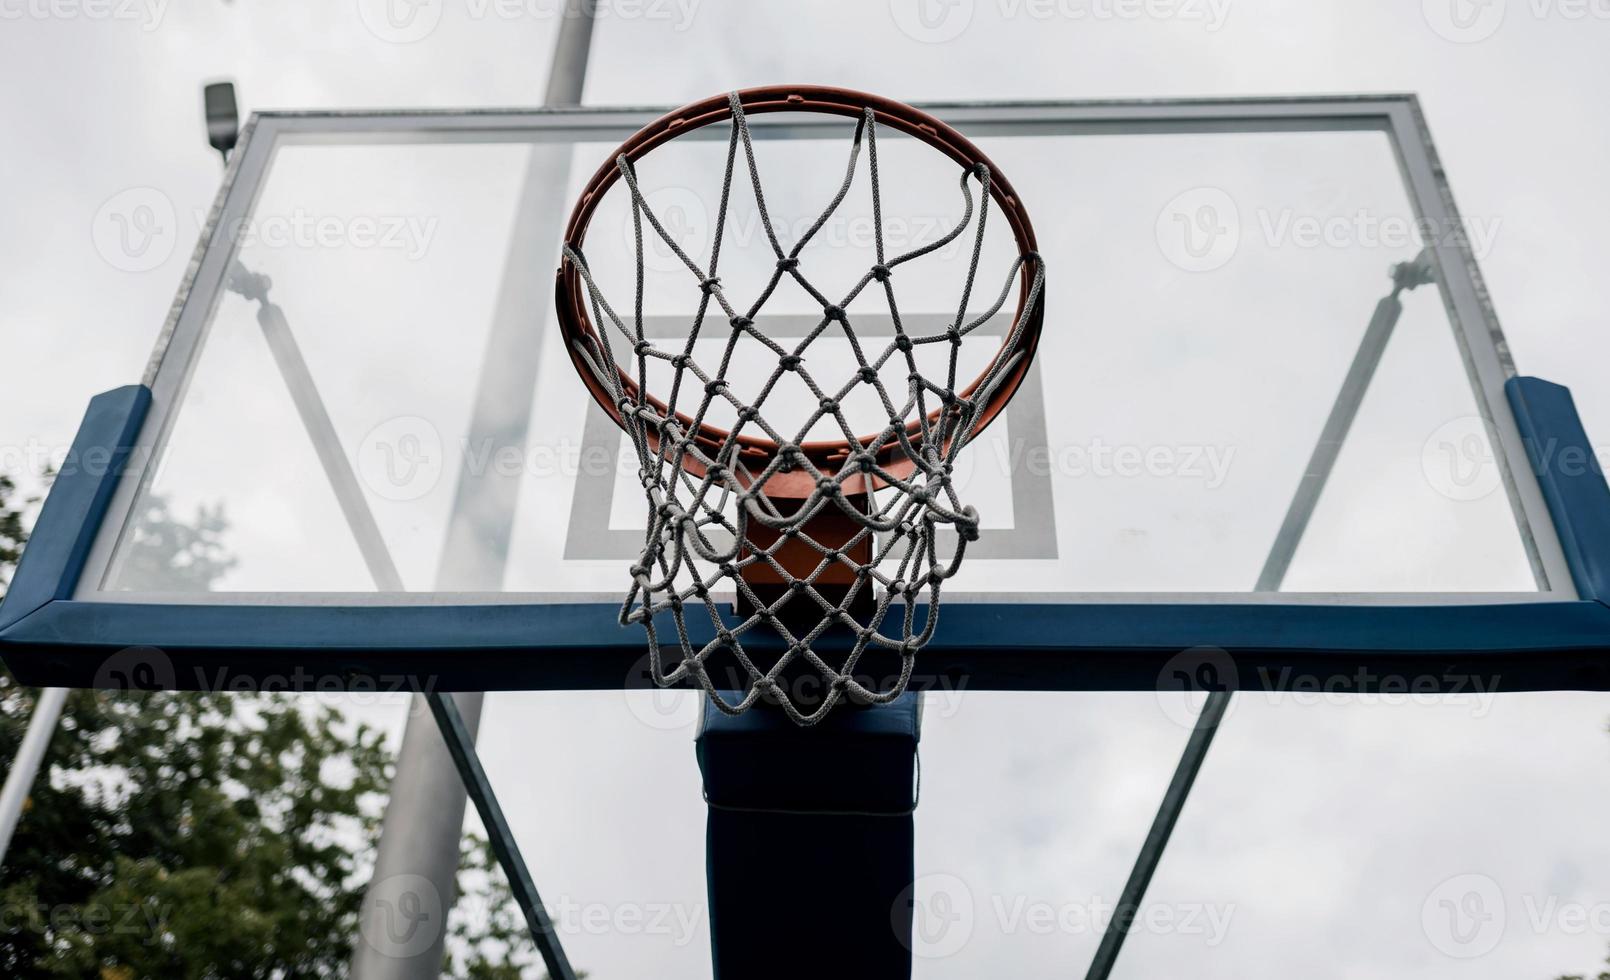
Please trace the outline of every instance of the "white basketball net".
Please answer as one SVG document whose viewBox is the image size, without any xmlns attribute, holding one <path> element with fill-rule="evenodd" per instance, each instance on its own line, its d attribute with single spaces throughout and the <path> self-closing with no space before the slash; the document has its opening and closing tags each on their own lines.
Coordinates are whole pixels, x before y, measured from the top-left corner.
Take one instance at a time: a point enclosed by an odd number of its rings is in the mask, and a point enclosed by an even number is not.
<svg viewBox="0 0 1610 980">
<path fill-rule="evenodd" d="M 916 653 L 935 634 L 942 584 L 954 574 L 979 530 L 979 515 L 961 500 L 951 478 L 957 455 L 974 435 L 995 390 L 1020 366 L 1019 337 L 1044 287 L 1044 262 L 1033 252 L 1016 257 L 999 294 L 983 309 L 969 312 L 990 204 L 990 171 L 980 164 L 959 175 L 965 216 L 938 241 L 893 257 L 886 257 L 873 111 L 869 107 L 857 124 L 843 184 L 814 224 L 786 251 L 767 213 L 745 112 L 734 93 L 726 170 L 710 256 L 705 266 L 686 253 L 643 199 L 632 164 L 623 154 L 616 163 L 631 195 L 636 247 L 636 309 L 626 320 L 603 297 L 581 252 L 564 250 L 586 285 L 596 331 L 580 354 L 611 396 L 635 452 L 648 507 L 648 527 L 619 619 L 646 628 L 652 677 L 661 686 L 696 681 L 722 711 L 739 714 L 763 700 L 777 704 L 799 725 L 817 723 L 845 696 L 866 703 L 889 703 L 907 689 Z M 801 267 L 801 253 L 849 194 L 863 144 L 870 164 L 876 262 L 846 295 L 832 300 L 810 283 Z M 971 226 L 976 230 L 954 320 L 945 332 L 908 335 L 895 300 L 898 268 L 958 240 Z M 778 262 L 767 286 L 747 309 L 736 308 L 717 277 L 722 240 L 740 148 L 753 187 L 762 227 Z M 685 267 L 700 296 L 681 349 L 662 349 L 644 337 L 645 225 Z M 977 384 L 966 392 L 957 390 L 958 354 L 976 329 L 1001 311 L 1030 264 L 1033 277 L 1022 312 Z M 785 347 L 756 327 L 757 317 L 786 275 L 821 303 L 821 319 L 807 335 Z M 755 398 L 740 400 L 727 383 L 739 339 L 751 338 L 776 354 L 777 364 Z M 867 352 L 846 308 L 875 282 L 884 292 L 895 335 L 881 350 Z M 849 378 L 817 378 L 806 361 L 813 343 L 830 331 L 846 339 L 858 366 Z M 841 431 L 851 451 L 837 472 L 823 471 L 800 450 L 808 432 L 823 421 Z M 792 372 L 817 400 L 806 418 L 767 419 L 767 402 L 780 381 Z M 842 403 L 862 385 L 874 393 L 888 415 L 885 428 L 869 437 L 850 428 Z M 881 683 L 864 684 L 856 670 L 869 650 L 897 653 L 899 673 Z M 712 336 L 712 303 L 724 314 L 725 352 L 718 364 L 703 364 L 693 356 L 695 341 Z M 695 439 L 713 405 L 728 405 L 738 420 L 718 446 Z M 834 510 L 854 521 L 854 536 L 836 545 L 812 537 L 813 522 Z M 774 476 L 804 471 L 813 483 L 807 498 L 778 500 L 765 489 Z M 806 711 L 787 681 L 806 663 L 823 685 L 820 701 Z M 938 379 L 919 373 L 915 351 L 927 345 L 949 345 L 948 371 Z M 762 435 L 778 446 L 758 471 L 740 454 L 739 435 Z M 789 540 L 811 547 L 819 560 L 808 571 L 783 565 L 776 553 Z M 898 357 L 908 370 L 908 385 L 896 400 L 879 376 Z M 654 400 L 647 389 L 651 360 L 671 367 L 670 391 Z M 766 569 L 783 594 L 768 604 L 749 580 Z M 851 584 L 828 587 L 822 580 L 830 569 L 848 569 Z M 735 616 L 717 594 L 741 595 L 748 615 Z M 617 367 L 616 344 L 631 352 L 629 383 Z M 757 546 L 748 532 L 756 524 L 770 530 L 771 546 Z M 698 609 L 709 619 L 709 634 L 688 625 Z M 718 679 L 718 664 L 728 661 L 738 669 Z M 776 652 L 765 667 L 751 654 Z M 801 606 L 815 625 L 800 627 Z M 669 656 L 663 636 L 676 634 Z"/>
</svg>

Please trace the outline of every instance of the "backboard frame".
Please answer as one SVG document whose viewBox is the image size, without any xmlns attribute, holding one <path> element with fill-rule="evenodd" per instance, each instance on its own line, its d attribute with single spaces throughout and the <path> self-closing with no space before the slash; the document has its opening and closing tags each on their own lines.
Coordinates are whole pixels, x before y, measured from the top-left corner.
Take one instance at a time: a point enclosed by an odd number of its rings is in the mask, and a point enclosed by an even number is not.
<svg viewBox="0 0 1610 980">
<path fill-rule="evenodd" d="M 206 687 L 206 675 L 303 677 L 294 687 L 382 674 L 442 690 L 548 689 L 641 686 L 642 633 L 616 625 L 617 600 L 567 601 L 520 593 L 207 593 L 183 597 L 98 591 L 113 545 L 177 407 L 230 261 L 227 231 L 248 214 L 281 141 L 532 140 L 618 142 L 664 109 L 585 109 L 386 112 L 277 112 L 254 114 L 243 135 L 142 383 L 97 397 L 51 494 L 0 617 L 0 649 L 25 683 L 92 685 L 106 655 L 131 646 L 158 646 L 176 666 L 175 687 Z M 1228 650 L 1242 671 L 1288 667 L 1368 685 L 1358 672 L 1436 677 L 1502 674 L 1505 689 L 1610 689 L 1610 613 L 1600 601 L 1610 593 L 1610 496 L 1567 392 L 1544 382 L 1517 377 L 1472 250 L 1464 239 L 1442 235 L 1430 247 L 1437 280 L 1540 589 L 1536 592 L 1431 594 L 1171 593 L 1032 595 L 1013 602 L 947 603 L 936 638 L 919 659 L 918 687 L 957 682 L 978 689 L 1152 689 L 1170 656 L 1206 644 Z M 1041 131 L 1059 134 L 1380 131 L 1389 136 L 1416 213 L 1439 227 L 1459 227 L 1457 209 L 1417 100 L 1409 94 L 1310 98 L 924 104 L 970 136 Z M 1559 452 L 1528 458 L 1534 445 L 1576 447 L 1591 461 L 1586 473 L 1558 471 Z M 835 123 L 757 121 L 755 127 L 785 135 Z"/>
</svg>

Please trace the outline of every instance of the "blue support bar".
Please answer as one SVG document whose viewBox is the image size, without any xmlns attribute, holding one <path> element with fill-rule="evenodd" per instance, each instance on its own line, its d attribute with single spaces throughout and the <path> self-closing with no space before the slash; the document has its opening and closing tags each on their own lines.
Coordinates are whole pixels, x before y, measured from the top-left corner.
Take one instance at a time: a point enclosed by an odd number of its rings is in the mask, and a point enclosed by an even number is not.
<svg viewBox="0 0 1610 980">
<path fill-rule="evenodd" d="M 1610 690 L 1610 608 L 1595 601 L 1539 601 L 1467 605 L 1387 606 L 1154 603 L 959 604 L 945 610 L 935 639 L 917 656 L 914 686 L 987 690 L 1154 690 L 1165 662 L 1179 651 L 1208 644 L 1224 648 L 1238 664 L 1240 690 L 1264 688 L 1286 670 L 1365 691 L 1382 676 L 1497 678 L 1505 690 Z M 38 686 L 89 686 L 104 657 L 131 645 L 159 647 L 174 664 L 180 688 L 209 687 L 220 677 L 236 684 L 254 677 L 301 680 L 304 690 L 345 677 L 381 677 L 434 690 L 565 690 L 651 686 L 634 667 L 644 654 L 641 631 L 615 626 L 615 603 L 554 604 L 306 606 L 132 603 L 57 600 L 0 632 L 0 653 L 23 683 Z"/>
</svg>

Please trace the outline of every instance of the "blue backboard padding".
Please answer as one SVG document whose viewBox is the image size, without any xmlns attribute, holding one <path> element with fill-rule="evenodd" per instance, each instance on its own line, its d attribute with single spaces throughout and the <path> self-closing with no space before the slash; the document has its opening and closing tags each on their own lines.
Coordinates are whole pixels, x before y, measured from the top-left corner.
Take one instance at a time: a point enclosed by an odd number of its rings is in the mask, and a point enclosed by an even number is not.
<svg viewBox="0 0 1610 980">
<path fill-rule="evenodd" d="M 815 725 L 801 728 L 776 709 L 762 704 L 736 717 L 719 710 L 707 698 L 696 746 L 706 802 L 715 807 L 798 813 L 854 813 L 895 815 L 909 813 L 916 807 L 916 758 L 920 734 L 921 696 L 909 691 L 874 711 L 842 704 Z M 739 700 L 738 692 L 725 692 L 723 699 L 728 705 Z"/>
<path fill-rule="evenodd" d="M 89 405 L 75 440 L 52 486 L 0 610 L 0 631 L 52 601 L 70 597 L 150 404 L 150 389 L 136 384 L 97 395 Z"/>
<path fill-rule="evenodd" d="M 1506 390 L 1532 467 L 1541 488 L 1579 595 L 1584 599 L 1610 600 L 1610 490 L 1568 388 L 1533 377 L 1516 377 L 1507 382 Z"/>
</svg>

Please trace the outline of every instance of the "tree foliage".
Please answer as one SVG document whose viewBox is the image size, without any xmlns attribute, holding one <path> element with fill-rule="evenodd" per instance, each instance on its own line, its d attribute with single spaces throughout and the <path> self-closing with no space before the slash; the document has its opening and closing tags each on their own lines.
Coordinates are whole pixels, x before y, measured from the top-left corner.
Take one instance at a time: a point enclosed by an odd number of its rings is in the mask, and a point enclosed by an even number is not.
<svg viewBox="0 0 1610 980">
<path fill-rule="evenodd" d="M 332 706 L 285 694 L 71 691 L 0 875 L 0 976 L 17 979 L 97 976 L 101 980 L 251 978 L 290 980 L 344 976 L 359 938 L 358 917 L 392 765 L 380 732 L 348 721 Z M 487 980 L 520 977 L 533 955 L 522 932 L 510 929 L 508 890 L 481 840 L 467 839 L 461 906 L 455 910 L 451 971 L 457 976 Z M 140 580 L 170 588 L 205 589 L 231 567 L 223 509 L 201 507 L 191 521 L 177 519 L 166 502 L 155 498 L 139 516 L 128 560 L 139 565 Z M 0 670 L 0 758 L 13 758 L 34 708 L 34 694 Z M 14 484 L 0 477 L 0 592 L 27 536 Z"/>
</svg>

